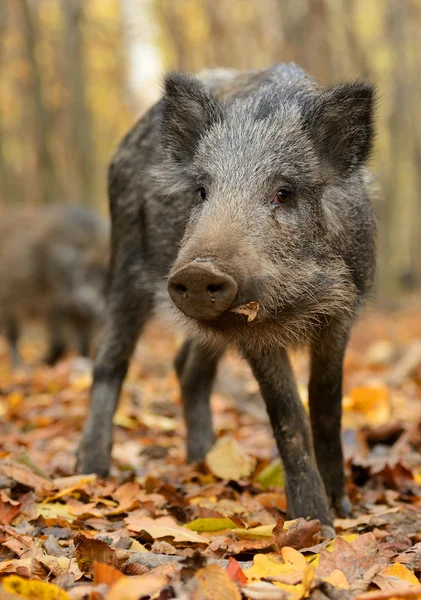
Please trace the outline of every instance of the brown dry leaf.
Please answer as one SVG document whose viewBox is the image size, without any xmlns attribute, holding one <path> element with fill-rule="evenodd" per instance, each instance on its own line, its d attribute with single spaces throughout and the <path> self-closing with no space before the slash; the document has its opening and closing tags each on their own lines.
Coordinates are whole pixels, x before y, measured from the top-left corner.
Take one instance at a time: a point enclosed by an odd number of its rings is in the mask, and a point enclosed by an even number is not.
<svg viewBox="0 0 421 600">
<path fill-rule="evenodd" d="M 390 591 L 369 592 L 357 596 L 355 600 L 421 600 L 421 585 L 416 587 L 410 587 L 394 590 L 392 594 Z"/>
<path fill-rule="evenodd" d="M 56 489 L 54 483 L 38 475 L 34 474 L 32 470 L 25 465 L 10 461 L 2 461 L 0 464 L 0 473 L 21 484 L 31 488 L 38 494 L 43 496 L 47 495 Z"/>
<path fill-rule="evenodd" d="M 380 523 L 379 523 L 378 519 L 385 515 L 392 513 L 396 513 L 400 511 L 402 507 L 398 506 L 387 509 L 377 513 L 364 514 L 354 518 L 335 519 L 334 524 L 336 529 L 345 530 L 353 528 L 359 525 L 365 524 L 369 524 L 372 519 L 376 518 L 376 523 L 378 527 Z M 387 520 L 384 521 L 386 524 Z"/>
<path fill-rule="evenodd" d="M 120 514 L 124 512 L 128 512 L 134 508 L 139 504 L 140 488 L 140 484 L 133 482 L 126 482 L 121 486 L 114 492 L 113 497 L 120 505 L 106 514 L 111 515 L 115 515 Z"/>
<path fill-rule="evenodd" d="M 12 500 L 3 490 L 0 490 L 0 524 L 5 525 L 9 525 L 13 520 L 20 512 L 22 506 L 20 502 Z"/>
<path fill-rule="evenodd" d="M 241 305 L 229 310 L 229 312 L 246 315 L 247 317 L 247 323 L 249 323 L 256 319 L 260 306 L 257 301 L 253 301 L 246 304 Z"/>
<path fill-rule="evenodd" d="M 78 565 L 81 571 L 85 573 L 91 573 L 93 570 L 93 566 L 94 562 L 98 562 L 115 566 L 117 562 L 115 550 L 102 541 L 87 537 L 82 534 L 78 533 L 74 538 L 75 552 Z"/>
<path fill-rule="evenodd" d="M 363 578 L 365 573 L 380 561 L 377 549 L 377 543 L 374 535 L 371 532 L 360 536 L 354 541 L 349 543 L 340 537 L 335 538 L 331 553 L 327 550 L 321 550 L 319 557 L 319 562 L 316 574 L 320 577 L 324 578 L 329 576 L 334 570 L 339 569 L 345 574 L 347 580 L 350 584 L 354 581 Z M 373 571 L 373 578 L 376 572 Z"/>
<path fill-rule="evenodd" d="M 256 463 L 256 459 L 248 455 L 238 442 L 230 436 L 226 436 L 218 439 L 215 445 L 206 456 L 206 464 L 213 474 L 222 479 L 232 480 L 237 481 L 252 474 L 255 468 Z"/>
<path fill-rule="evenodd" d="M 130 577 L 122 576 L 111 588 L 108 594 L 106 595 L 105 600 L 139 600 L 139 596 L 152 596 L 161 590 L 166 585 L 168 580 L 167 577 L 148 574 Z"/>
<path fill-rule="evenodd" d="M 316 544 L 320 541 L 321 529 L 321 524 L 319 520 L 315 520 L 307 521 L 302 518 L 298 518 L 289 524 L 288 528 L 285 530 L 285 523 L 283 519 L 278 520 L 272 532 L 276 549 L 280 549 L 285 546 L 297 549 L 309 547 Z"/>
<path fill-rule="evenodd" d="M 225 600 L 229 598 L 231 600 L 241 600 L 241 594 L 236 584 L 231 579 L 229 574 L 219 566 L 215 564 L 211 564 L 203 568 L 199 569 L 195 575 L 204 599 L 209 600 Z"/>
<path fill-rule="evenodd" d="M 187 542 L 207 544 L 208 540 L 194 531 L 192 531 L 185 527 L 178 525 L 172 517 L 161 517 L 157 519 L 153 519 L 139 515 L 129 516 L 124 520 L 130 530 L 136 532 L 146 531 L 151 536 L 155 539 L 170 537 L 176 542 Z"/>
<path fill-rule="evenodd" d="M 374 577 L 373 581 L 382 591 L 393 590 L 401 587 L 418 586 L 420 582 L 413 572 L 403 565 L 397 562 L 394 563 L 394 564 L 383 569 Z"/>
</svg>

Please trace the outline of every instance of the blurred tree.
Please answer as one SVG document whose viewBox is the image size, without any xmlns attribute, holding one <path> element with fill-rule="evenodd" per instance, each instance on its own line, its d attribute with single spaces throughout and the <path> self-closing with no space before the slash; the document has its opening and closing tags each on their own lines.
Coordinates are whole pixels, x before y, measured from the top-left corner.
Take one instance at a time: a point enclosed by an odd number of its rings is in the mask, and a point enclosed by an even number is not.
<svg viewBox="0 0 421 600">
<path fill-rule="evenodd" d="M 39 200 L 46 202 L 51 202 L 59 198 L 57 177 L 50 147 L 50 136 L 51 121 L 47 106 L 44 100 L 40 68 L 37 59 L 36 49 L 38 33 L 38 3 L 30 0 L 17 0 L 21 10 L 26 57 L 29 67 L 28 73 L 29 77 L 30 97 L 32 101 L 32 122 L 35 152 L 35 172 L 38 182 Z"/>
<path fill-rule="evenodd" d="M 65 55 L 66 74 L 65 83 L 70 92 L 70 103 L 69 107 L 70 117 L 69 123 L 73 150 L 73 157 L 76 163 L 76 168 L 78 183 L 77 195 L 84 204 L 93 204 L 95 197 L 95 164 L 96 160 L 93 139 L 92 121 L 86 97 L 86 83 L 87 75 L 85 69 L 84 51 L 80 25 L 83 17 L 81 0 L 60 0 L 63 23 L 63 35 Z"/>
</svg>

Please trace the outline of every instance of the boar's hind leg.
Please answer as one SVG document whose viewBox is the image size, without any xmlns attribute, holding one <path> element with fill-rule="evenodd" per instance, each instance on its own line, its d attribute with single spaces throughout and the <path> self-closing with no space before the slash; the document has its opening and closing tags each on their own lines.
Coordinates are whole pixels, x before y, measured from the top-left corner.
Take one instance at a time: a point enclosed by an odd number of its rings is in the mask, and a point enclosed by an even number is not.
<svg viewBox="0 0 421 600">
<path fill-rule="evenodd" d="M 104 477 L 108 474 L 111 461 L 112 437 L 112 421 L 118 402 L 121 389 L 137 339 L 150 313 L 153 295 L 146 271 L 142 269 L 141 253 L 134 252 L 132 248 L 122 248 L 115 258 L 108 295 L 104 326 L 100 338 L 95 358 L 93 383 L 91 393 L 90 410 L 83 432 L 78 454 L 77 469 L 84 473 L 96 473 Z"/>
<path fill-rule="evenodd" d="M 14 368 L 18 367 L 21 363 L 21 360 L 18 348 L 19 332 L 19 326 L 17 320 L 12 317 L 8 319 L 6 329 L 6 335 L 9 346 L 11 362 Z"/>
<path fill-rule="evenodd" d="M 311 345 L 311 371 L 309 387 L 309 401 L 315 451 L 318 467 L 325 485 L 326 491 L 334 509 L 338 514 L 347 515 L 350 511 L 350 504 L 345 491 L 345 481 L 343 467 L 343 458 L 341 442 L 342 388 L 342 375 L 344 355 L 349 335 L 349 323 L 333 322 L 321 332 L 320 338 Z"/>
<path fill-rule="evenodd" d="M 288 512 L 291 518 L 306 517 L 319 519 L 326 527 L 325 532 L 334 533 L 331 529 L 332 522 L 325 490 L 315 460 L 308 418 L 297 391 L 287 352 L 282 348 L 265 349 L 247 356 L 254 374 L 259 384 L 265 402 L 285 471 Z"/>
<path fill-rule="evenodd" d="M 184 414 L 187 430 L 187 462 L 200 462 L 204 460 L 206 454 L 211 448 L 215 439 L 212 423 L 212 417 L 210 405 L 210 397 L 219 359 L 222 355 L 223 349 L 206 347 L 192 340 L 186 340 L 180 350 L 175 361 L 175 367 L 180 383 L 183 401 Z"/>
<path fill-rule="evenodd" d="M 66 343 L 65 339 L 63 318 L 59 311 L 55 311 L 53 310 L 48 318 L 48 326 L 49 344 L 47 353 L 43 361 L 50 365 L 54 365 L 56 363 L 62 358 L 66 351 Z"/>
</svg>

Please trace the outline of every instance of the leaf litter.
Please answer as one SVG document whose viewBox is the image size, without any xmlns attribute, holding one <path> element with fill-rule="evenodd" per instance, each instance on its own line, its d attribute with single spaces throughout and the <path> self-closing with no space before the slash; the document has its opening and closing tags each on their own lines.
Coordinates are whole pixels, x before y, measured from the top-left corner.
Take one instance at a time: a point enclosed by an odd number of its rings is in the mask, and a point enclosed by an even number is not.
<svg viewBox="0 0 421 600">
<path fill-rule="evenodd" d="M 212 399 L 218 441 L 202 465 L 186 466 L 181 400 L 172 362 L 179 340 L 160 322 L 152 323 L 138 345 L 115 420 L 115 445 L 110 479 L 74 474 L 75 451 L 88 404 L 91 365 L 71 356 L 52 369 L 33 361 L 43 352 L 37 335 L 22 344 L 28 365 L 11 373 L 5 343 L 0 338 L 0 600 L 23 598 L 69 600 L 169 599 L 190 600 L 249 599 L 314 600 L 388 600 L 394 598 L 421 600 L 421 356 L 415 352 L 421 338 L 421 313 L 409 310 L 393 316 L 373 311 L 358 325 L 346 358 L 343 436 L 348 490 L 353 506 L 352 516 L 335 520 L 337 536 L 332 540 L 323 538 L 318 520 L 287 520 L 283 474 L 266 414 L 248 367 L 236 355 L 228 355 Z M 308 366 L 304 354 L 295 354 L 293 361 L 303 402 L 307 402 L 305 388 Z M 252 305 L 244 315 L 255 318 L 257 312 Z"/>
</svg>

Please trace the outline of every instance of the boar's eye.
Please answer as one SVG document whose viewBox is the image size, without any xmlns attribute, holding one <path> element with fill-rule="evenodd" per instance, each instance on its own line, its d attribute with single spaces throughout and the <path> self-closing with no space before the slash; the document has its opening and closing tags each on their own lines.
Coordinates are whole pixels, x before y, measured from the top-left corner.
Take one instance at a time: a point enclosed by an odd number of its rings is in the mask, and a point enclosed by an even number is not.
<svg viewBox="0 0 421 600">
<path fill-rule="evenodd" d="M 198 192 L 202 200 L 206 200 L 207 196 L 207 193 L 205 188 L 204 187 L 200 187 L 198 190 Z"/>
<path fill-rule="evenodd" d="M 292 195 L 292 190 L 286 187 L 281 187 L 277 192 L 275 196 L 272 201 L 272 205 L 276 205 L 286 203 L 288 202 Z"/>
</svg>

